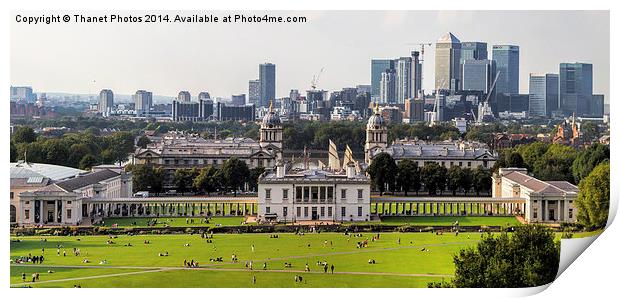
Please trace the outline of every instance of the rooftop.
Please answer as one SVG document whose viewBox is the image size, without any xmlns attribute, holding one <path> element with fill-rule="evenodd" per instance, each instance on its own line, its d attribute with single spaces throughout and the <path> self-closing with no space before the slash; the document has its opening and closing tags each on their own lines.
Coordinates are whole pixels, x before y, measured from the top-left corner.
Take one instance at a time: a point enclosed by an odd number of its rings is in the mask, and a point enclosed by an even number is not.
<svg viewBox="0 0 620 298">
<path fill-rule="evenodd" d="M 531 190 L 536 193 L 541 194 L 576 194 L 578 190 L 577 186 L 565 181 L 544 181 L 537 179 L 522 172 L 517 170 L 511 171 L 508 169 L 503 169 L 503 177 L 508 179 L 525 187 Z"/>
<path fill-rule="evenodd" d="M 48 178 L 52 180 L 57 181 L 73 177 L 82 173 L 86 173 L 86 171 L 74 168 L 63 166 L 49 164 L 37 163 L 18 162 L 10 164 L 10 178 L 28 178 L 37 177 Z"/>
<path fill-rule="evenodd" d="M 454 35 L 450 32 L 448 32 L 445 34 L 437 40 L 437 43 L 460 43 L 460 40 Z"/>
<path fill-rule="evenodd" d="M 119 173 L 108 169 L 104 169 L 99 171 L 90 173 L 82 176 L 67 180 L 56 183 L 56 185 L 66 191 L 70 192 L 84 187 L 90 185 L 95 184 L 108 179 L 122 175 Z"/>
</svg>

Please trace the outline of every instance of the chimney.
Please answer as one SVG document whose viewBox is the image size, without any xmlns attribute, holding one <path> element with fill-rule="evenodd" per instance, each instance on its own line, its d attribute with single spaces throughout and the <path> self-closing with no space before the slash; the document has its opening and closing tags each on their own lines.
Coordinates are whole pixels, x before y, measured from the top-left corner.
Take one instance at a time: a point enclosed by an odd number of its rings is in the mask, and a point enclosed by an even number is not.
<svg viewBox="0 0 620 298">
<path fill-rule="evenodd" d="M 280 159 L 276 162 L 276 177 L 279 178 L 283 178 L 285 175 L 286 170 L 284 162 Z"/>
<path fill-rule="evenodd" d="M 349 162 L 347 165 L 346 170 L 347 178 L 349 179 L 354 178 L 356 174 L 357 174 L 355 169 L 355 165 L 353 162 Z"/>
</svg>

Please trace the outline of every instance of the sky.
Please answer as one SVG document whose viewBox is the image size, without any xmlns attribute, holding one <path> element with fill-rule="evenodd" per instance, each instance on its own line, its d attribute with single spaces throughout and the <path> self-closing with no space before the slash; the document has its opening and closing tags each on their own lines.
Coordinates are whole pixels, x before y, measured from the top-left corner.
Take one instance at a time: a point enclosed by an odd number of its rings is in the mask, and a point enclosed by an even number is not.
<svg viewBox="0 0 620 298">
<path fill-rule="evenodd" d="M 75 22 L 31 25 L 14 21 L 17 14 L 33 16 L 48 15 L 60 12 L 14 11 L 11 23 L 11 85 L 16 86 L 29 85 L 37 92 L 97 93 L 104 88 L 112 89 L 116 94 L 132 94 L 140 88 L 158 95 L 176 96 L 180 90 L 187 90 L 195 97 L 202 91 L 208 91 L 212 97 L 228 98 L 233 94 L 248 93 L 248 80 L 258 79 L 258 65 L 267 61 L 276 64 L 276 97 L 286 97 L 291 89 L 308 90 L 314 75 L 324 68 L 317 87 L 331 91 L 363 84 L 370 84 L 370 61 L 374 58 L 395 58 L 409 55 L 412 50 L 420 50 L 416 43 L 433 43 L 449 30 L 462 41 L 481 41 L 489 43 L 489 57 L 492 44 L 512 44 L 520 46 L 520 93 L 528 93 L 528 73 L 558 73 L 561 62 L 581 62 L 594 64 L 593 92 L 605 95 L 605 101 L 609 102 L 609 86 L 610 24 L 608 11 L 277 11 L 209 11 L 157 12 L 173 15 L 212 14 L 221 18 L 229 14 L 299 16 L 306 16 L 308 22 L 271 24 L 261 23 L 166 23 L 113 23 L 79 24 Z M 423 86 L 429 92 L 434 86 L 434 45 L 425 48 Z M 127 11 L 96 11 L 87 15 L 119 14 L 136 16 L 154 12 Z"/>
</svg>

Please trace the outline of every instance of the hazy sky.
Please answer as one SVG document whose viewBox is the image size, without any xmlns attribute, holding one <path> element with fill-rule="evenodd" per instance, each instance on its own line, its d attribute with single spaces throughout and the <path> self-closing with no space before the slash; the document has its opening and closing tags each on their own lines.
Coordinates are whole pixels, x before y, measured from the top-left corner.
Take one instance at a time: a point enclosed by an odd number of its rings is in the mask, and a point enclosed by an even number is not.
<svg viewBox="0 0 620 298">
<path fill-rule="evenodd" d="M 557 74 L 561 62 L 586 62 L 594 64 L 594 92 L 605 94 L 605 101 L 609 102 L 609 13 L 604 11 L 374 11 L 287 11 L 283 12 L 266 12 L 271 15 L 306 16 L 308 21 L 302 24 L 227 24 L 223 23 L 193 24 L 170 23 L 166 24 L 81 24 L 71 23 L 31 25 L 11 21 L 11 84 L 16 85 L 31 85 L 37 91 L 87 93 L 96 93 L 103 88 L 108 88 L 119 94 L 132 94 L 138 89 L 145 89 L 159 95 L 176 96 L 179 90 L 189 90 L 194 98 L 201 91 L 209 91 L 212 97 L 228 97 L 232 94 L 248 93 L 248 80 L 258 78 L 258 63 L 268 62 L 276 63 L 277 97 L 287 96 L 290 89 L 308 90 L 314 74 L 325 67 L 317 87 L 330 91 L 362 84 L 370 84 L 370 59 L 375 58 L 392 58 L 408 55 L 418 42 L 434 42 L 447 31 L 451 31 L 462 41 L 483 41 L 489 43 L 489 57 L 492 44 L 512 44 L 520 46 L 520 93 L 528 93 L 528 73 L 552 72 Z M 434 46 L 425 51 L 424 88 L 430 91 L 434 83 Z M 171 15 L 213 14 L 221 17 L 235 12 L 186 11 L 182 12 L 167 12 Z M 119 14 L 126 15 L 141 15 L 145 12 L 92 12 L 91 15 Z M 29 12 L 20 14 L 35 16 L 52 12 Z M 244 13 L 262 15 L 266 13 L 255 11 Z"/>
</svg>

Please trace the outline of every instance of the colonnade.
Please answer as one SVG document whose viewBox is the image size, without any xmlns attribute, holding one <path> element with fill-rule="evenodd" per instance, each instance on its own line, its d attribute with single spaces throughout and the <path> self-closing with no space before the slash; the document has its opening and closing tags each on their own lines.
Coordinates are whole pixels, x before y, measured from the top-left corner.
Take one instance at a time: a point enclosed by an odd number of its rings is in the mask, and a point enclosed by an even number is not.
<svg viewBox="0 0 620 298">
<path fill-rule="evenodd" d="M 178 216 L 191 217 L 218 216 L 239 216 L 252 215 L 256 214 L 258 209 L 256 203 L 234 202 L 206 202 L 202 203 L 190 202 L 142 202 L 138 203 L 128 202 L 114 202 L 112 203 L 86 203 L 86 208 L 82 215 L 93 217 L 156 217 L 167 216 L 174 217 Z"/>
<path fill-rule="evenodd" d="M 381 216 L 395 216 L 418 215 L 445 215 L 466 216 L 471 215 L 475 216 L 496 215 L 516 215 L 523 214 L 525 207 L 525 203 L 509 202 L 391 202 L 388 201 L 384 202 L 371 202 L 371 214 Z"/>
</svg>

